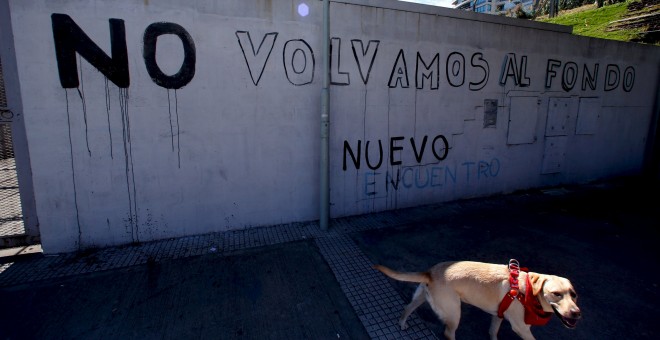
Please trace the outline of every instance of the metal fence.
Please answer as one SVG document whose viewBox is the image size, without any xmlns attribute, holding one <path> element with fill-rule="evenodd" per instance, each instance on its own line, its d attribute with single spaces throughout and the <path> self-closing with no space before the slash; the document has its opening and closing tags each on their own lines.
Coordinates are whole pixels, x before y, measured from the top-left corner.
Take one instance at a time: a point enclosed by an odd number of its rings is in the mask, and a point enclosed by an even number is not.
<svg viewBox="0 0 660 340">
<path fill-rule="evenodd" d="M 4 238 L 21 235 L 25 234 L 19 190 L 12 136 L 12 125 L 13 113 L 8 109 L 2 70 L 2 63 L 0 59 L 0 238 Z M 0 242 L 1 247 L 7 242 Z"/>
</svg>

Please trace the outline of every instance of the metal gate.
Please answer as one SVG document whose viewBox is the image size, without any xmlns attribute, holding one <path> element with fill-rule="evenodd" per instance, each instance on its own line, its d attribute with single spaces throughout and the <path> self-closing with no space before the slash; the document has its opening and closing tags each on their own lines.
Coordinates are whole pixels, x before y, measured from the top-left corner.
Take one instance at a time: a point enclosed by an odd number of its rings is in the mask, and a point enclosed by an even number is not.
<svg viewBox="0 0 660 340">
<path fill-rule="evenodd" d="M 4 248 L 27 245 L 30 238 L 27 235 L 23 219 L 23 214 L 19 189 L 17 173 L 16 161 L 12 136 L 12 123 L 14 118 L 14 114 L 8 107 L 2 68 L 2 61 L 0 59 L 0 248 Z"/>
<path fill-rule="evenodd" d="M 25 230 L 22 217 L 22 213 L 15 161 L 11 136 L 11 125 L 6 123 L 0 123 L 0 223 L 0 237 L 4 239 L 19 236 L 25 234 Z M 0 248 L 6 243 L 9 247 L 12 242 L 7 241 L 0 243 Z"/>
</svg>

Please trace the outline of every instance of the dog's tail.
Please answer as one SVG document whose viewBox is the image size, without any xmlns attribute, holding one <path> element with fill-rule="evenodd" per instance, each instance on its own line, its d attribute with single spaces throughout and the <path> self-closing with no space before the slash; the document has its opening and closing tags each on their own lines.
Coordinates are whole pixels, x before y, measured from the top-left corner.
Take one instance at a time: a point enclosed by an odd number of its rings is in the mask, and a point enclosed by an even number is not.
<svg viewBox="0 0 660 340">
<path fill-rule="evenodd" d="M 401 281 L 410 282 L 423 283 L 427 283 L 427 284 L 431 282 L 431 275 L 427 272 L 398 272 L 384 266 L 380 265 L 375 265 L 374 268 L 380 271 L 391 278 Z"/>
</svg>

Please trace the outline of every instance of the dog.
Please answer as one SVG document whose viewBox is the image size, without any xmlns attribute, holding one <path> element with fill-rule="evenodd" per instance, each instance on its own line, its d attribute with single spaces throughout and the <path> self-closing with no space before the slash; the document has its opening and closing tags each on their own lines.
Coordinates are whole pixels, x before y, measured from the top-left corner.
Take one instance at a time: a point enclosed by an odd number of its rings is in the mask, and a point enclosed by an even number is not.
<svg viewBox="0 0 660 340">
<path fill-rule="evenodd" d="M 455 332 L 459 324 L 461 311 L 461 301 L 473 305 L 493 315 L 489 331 L 490 339 L 497 339 L 497 334 L 502 321 L 498 313 L 509 321 L 514 331 L 523 339 L 534 339 L 531 330 L 531 325 L 526 323 L 526 308 L 522 302 L 513 301 L 503 313 L 499 311 L 500 305 L 508 294 L 532 295 L 526 297 L 536 302 L 538 312 L 548 318 L 554 313 L 567 328 L 574 328 L 581 317 L 581 312 L 577 304 L 577 295 L 573 286 L 569 280 L 562 277 L 531 272 L 517 271 L 515 276 L 519 275 L 519 291 L 513 292 L 510 279 L 511 275 L 510 266 L 497 264 L 467 261 L 441 262 L 424 272 L 398 272 L 379 264 L 373 267 L 389 277 L 399 281 L 419 283 L 411 301 L 405 308 L 399 322 L 402 331 L 407 329 L 406 320 L 413 311 L 426 301 L 430 304 L 431 308 L 445 324 L 444 336 L 448 339 L 455 339 Z"/>
</svg>

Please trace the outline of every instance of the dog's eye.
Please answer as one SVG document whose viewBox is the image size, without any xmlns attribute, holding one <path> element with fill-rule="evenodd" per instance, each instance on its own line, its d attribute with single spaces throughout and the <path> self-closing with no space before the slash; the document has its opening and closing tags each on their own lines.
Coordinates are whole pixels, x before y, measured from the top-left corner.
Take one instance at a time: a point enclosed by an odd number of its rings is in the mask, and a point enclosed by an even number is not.
<svg viewBox="0 0 660 340">
<path fill-rule="evenodd" d="M 575 292 L 571 291 L 570 294 L 570 295 L 573 299 L 577 299 L 577 294 Z"/>
<path fill-rule="evenodd" d="M 553 292 L 552 294 L 557 297 L 562 297 L 562 294 L 558 292 Z"/>
</svg>

